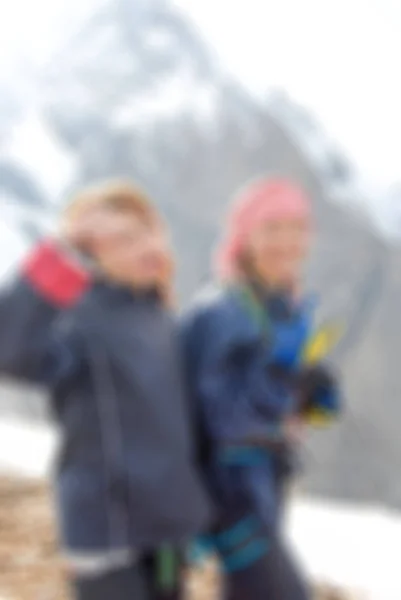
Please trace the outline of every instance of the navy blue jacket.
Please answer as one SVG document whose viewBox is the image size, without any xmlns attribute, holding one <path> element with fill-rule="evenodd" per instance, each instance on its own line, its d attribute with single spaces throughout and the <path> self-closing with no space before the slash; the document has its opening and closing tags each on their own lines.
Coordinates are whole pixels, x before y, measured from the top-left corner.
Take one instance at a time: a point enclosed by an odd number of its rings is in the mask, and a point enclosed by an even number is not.
<svg viewBox="0 0 401 600">
<path fill-rule="evenodd" d="M 297 395 L 294 386 L 294 376 L 299 368 L 303 349 L 310 333 L 312 313 L 309 302 L 296 306 L 285 296 L 267 296 L 260 299 L 265 324 L 256 318 L 244 300 L 243 289 L 232 288 L 213 292 L 196 303 L 183 319 L 182 330 L 186 351 L 189 386 L 200 425 L 201 458 L 223 522 L 232 522 L 249 514 L 256 514 L 270 532 L 274 529 L 279 511 L 283 475 L 288 474 L 292 459 L 292 452 L 284 438 L 282 425 L 286 417 L 297 412 Z"/>
<path fill-rule="evenodd" d="M 242 297 L 238 290 L 229 289 L 214 292 L 194 305 L 184 318 L 182 328 L 187 360 L 187 372 L 192 395 L 200 409 L 210 437 L 218 446 L 234 443 L 244 443 L 253 439 L 266 439 L 277 431 L 286 416 L 296 411 L 296 400 L 290 375 L 294 372 L 305 343 L 310 333 L 311 310 L 305 305 L 287 314 L 287 298 L 266 298 L 266 332 L 244 305 Z"/>
<path fill-rule="evenodd" d="M 209 504 L 194 465 L 192 433 L 190 429 L 186 395 L 184 391 L 176 330 L 171 318 L 154 294 L 135 295 L 128 290 L 103 283 L 91 285 L 87 277 L 51 244 L 43 244 L 28 260 L 16 282 L 2 293 L 0 300 L 0 373 L 20 380 L 47 385 L 51 393 L 51 403 L 61 429 L 62 443 L 57 462 L 56 490 L 62 538 L 69 551 L 93 551 L 125 548 L 150 549 L 164 542 L 181 543 L 205 527 L 209 517 Z"/>
</svg>

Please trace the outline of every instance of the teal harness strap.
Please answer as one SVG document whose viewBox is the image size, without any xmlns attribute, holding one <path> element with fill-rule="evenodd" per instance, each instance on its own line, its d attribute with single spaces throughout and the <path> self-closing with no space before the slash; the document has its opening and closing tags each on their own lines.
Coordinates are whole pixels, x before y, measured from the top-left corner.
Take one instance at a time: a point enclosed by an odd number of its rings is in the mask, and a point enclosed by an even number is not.
<svg viewBox="0 0 401 600">
<path fill-rule="evenodd" d="M 220 551 L 225 552 L 234 550 L 251 536 L 252 536 L 259 526 L 259 519 L 253 515 L 249 515 L 236 523 L 228 529 L 214 536 L 214 544 Z"/>
<path fill-rule="evenodd" d="M 259 538 L 249 542 L 247 545 L 237 550 L 223 560 L 223 568 L 226 573 L 230 573 L 239 571 L 245 569 L 259 560 L 269 552 L 270 546 L 269 541 L 263 538 Z"/>
<path fill-rule="evenodd" d="M 250 514 L 236 522 L 226 529 L 216 534 L 211 534 L 202 538 L 197 540 L 197 544 L 192 549 L 193 553 L 192 556 L 198 564 L 205 558 L 215 553 L 219 556 L 222 568 L 226 572 L 231 572 L 241 570 L 258 560 L 268 552 L 270 547 L 269 539 L 264 534 L 260 527 L 261 523 L 259 518 L 255 514 Z"/>
<path fill-rule="evenodd" d="M 227 446 L 221 450 L 218 456 L 218 462 L 223 465 L 248 466 L 262 465 L 269 461 L 269 454 L 266 449 L 251 445 L 243 445 L 239 446 Z"/>
</svg>

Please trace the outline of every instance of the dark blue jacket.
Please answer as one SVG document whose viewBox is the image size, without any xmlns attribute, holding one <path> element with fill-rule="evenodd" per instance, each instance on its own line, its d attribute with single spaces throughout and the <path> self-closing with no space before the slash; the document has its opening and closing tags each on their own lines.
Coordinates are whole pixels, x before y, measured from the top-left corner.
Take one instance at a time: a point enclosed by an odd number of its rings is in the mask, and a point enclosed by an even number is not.
<svg viewBox="0 0 401 600">
<path fill-rule="evenodd" d="M 198 301 L 186 315 L 183 321 L 183 335 L 187 360 L 187 371 L 192 395 L 200 409 L 210 437 L 219 446 L 229 443 L 244 443 L 248 440 L 267 438 L 277 432 L 284 418 L 296 410 L 296 398 L 292 384 L 292 375 L 296 368 L 306 340 L 310 332 L 311 310 L 306 304 L 289 312 L 286 297 L 266 297 L 266 327 L 256 319 L 244 303 L 240 290 L 230 289 L 222 291 L 216 291 Z"/>
<path fill-rule="evenodd" d="M 187 401 L 184 391 L 175 325 L 155 295 L 134 295 L 127 289 L 100 283 L 92 285 L 50 243 L 35 251 L 15 283 L 0 296 L 0 373 L 20 380 L 47 385 L 51 393 L 51 403 L 61 429 L 62 443 L 57 462 L 56 493 L 62 536 L 69 551 L 104 550 L 115 548 L 152 548 L 163 542 L 181 543 L 204 528 L 209 516 L 209 504 L 194 466 L 192 433 L 189 424 Z"/>
<path fill-rule="evenodd" d="M 213 291 L 197 302 L 184 317 L 182 328 L 187 360 L 187 372 L 190 390 L 198 416 L 202 462 L 220 511 L 221 523 L 232 523 L 250 514 L 256 515 L 270 532 L 274 530 L 279 512 L 283 476 L 289 474 L 293 459 L 292 451 L 285 439 L 282 426 L 285 418 L 298 412 L 296 382 L 297 373 L 301 370 L 301 355 L 311 331 L 312 305 L 309 301 L 296 305 L 284 295 L 258 295 L 259 315 L 249 306 L 245 287 Z"/>
</svg>

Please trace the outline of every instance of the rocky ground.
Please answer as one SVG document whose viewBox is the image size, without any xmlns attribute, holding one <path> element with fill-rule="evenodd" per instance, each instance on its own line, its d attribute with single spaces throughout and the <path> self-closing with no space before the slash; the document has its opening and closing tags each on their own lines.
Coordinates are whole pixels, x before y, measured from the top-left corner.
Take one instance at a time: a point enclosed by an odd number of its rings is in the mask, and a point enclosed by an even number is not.
<svg viewBox="0 0 401 600">
<path fill-rule="evenodd" d="M 61 565 L 57 558 L 57 547 L 52 520 L 48 492 L 44 486 L 35 482 L 23 482 L 7 478 L 1 478 L 0 486 L 0 600 L 68 600 L 68 595 L 64 585 L 64 580 Z M 214 568 L 211 566 L 188 575 L 192 600 L 213 600 L 217 586 L 217 576 Z M 348 594 L 339 591 L 320 588 L 316 592 L 316 600 L 359 600 Z"/>
</svg>

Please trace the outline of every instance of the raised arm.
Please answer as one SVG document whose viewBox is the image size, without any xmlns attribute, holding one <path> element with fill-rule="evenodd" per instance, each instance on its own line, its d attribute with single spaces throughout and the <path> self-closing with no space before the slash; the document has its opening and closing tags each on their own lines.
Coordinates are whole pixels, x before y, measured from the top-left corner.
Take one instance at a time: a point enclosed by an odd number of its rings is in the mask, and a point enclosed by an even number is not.
<svg viewBox="0 0 401 600">
<path fill-rule="evenodd" d="M 76 261 L 56 243 L 52 241 L 45 241 L 33 250 L 22 265 L 15 281 L 0 294 L 0 374 L 20 380 L 43 384 L 52 383 L 70 366 L 72 357 L 67 354 L 72 351 L 63 343 L 67 336 L 62 326 L 63 316 L 81 297 L 89 285 L 89 276 Z"/>
</svg>

